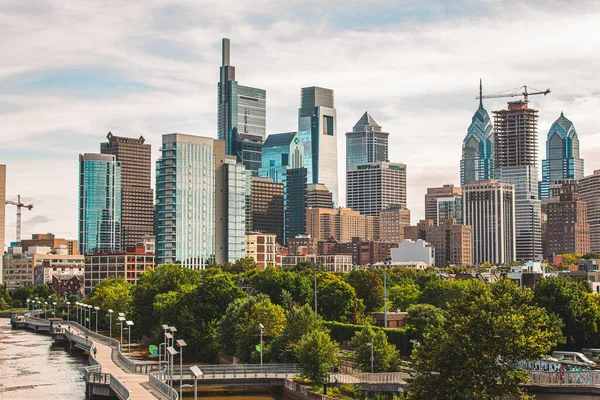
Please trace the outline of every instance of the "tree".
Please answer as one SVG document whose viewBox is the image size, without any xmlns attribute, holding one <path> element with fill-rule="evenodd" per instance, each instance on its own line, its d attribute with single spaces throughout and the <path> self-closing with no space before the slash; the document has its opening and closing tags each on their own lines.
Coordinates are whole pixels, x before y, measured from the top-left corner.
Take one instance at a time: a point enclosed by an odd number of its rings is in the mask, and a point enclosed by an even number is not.
<svg viewBox="0 0 600 400">
<path fill-rule="evenodd" d="M 338 361 L 339 345 L 331 339 L 328 333 L 322 330 L 317 329 L 306 333 L 300 340 L 295 348 L 295 353 L 302 376 L 309 379 L 315 383 L 322 383 L 326 381 L 327 373 L 333 369 L 337 365 Z"/>
<path fill-rule="evenodd" d="M 220 266 L 224 273 L 225 272 L 229 273 L 236 274 L 244 273 L 257 268 L 256 263 L 252 257 L 246 257 L 241 259 L 236 260 L 234 264 L 226 263 Z"/>
<path fill-rule="evenodd" d="M 423 340 L 424 334 L 430 330 L 439 327 L 443 320 L 443 313 L 441 309 L 429 304 L 417 304 L 410 306 L 407 310 L 408 314 L 405 319 L 406 326 L 411 329 L 411 337 L 419 342 Z"/>
<path fill-rule="evenodd" d="M 42 284 L 35 287 L 34 295 L 39 297 L 42 298 L 47 299 L 51 296 L 55 296 L 56 292 L 53 286 L 48 284 Z"/>
<path fill-rule="evenodd" d="M 405 311 L 412 305 L 418 303 L 421 291 L 418 285 L 411 280 L 406 279 L 402 281 L 402 283 L 394 286 L 390 289 L 388 293 L 388 297 L 391 303 L 391 308 L 393 309 L 397 308 L 401 310 Z"/>
<path fill-rule="evenodd" d="M 315 314 L 311 306 L 307 304 L 303 306 L 295 306 L 286 312 L 286 325 L 281 335 L 275 338 L 270 349 L 270 356 L 273 360 L 281 362 L 296 362 L 295 353 L 295 346 L 305 333 L 315 330 L 326 330 L 321 317 Z"/>
<path fill-rule="evenodd" d="M 522 289 L 506 278 L 497 283 L 488 285 L 475 280 L 469 280 L 460 297 L 452 300 L 449 304 L 442 323 L 425 334 L 422 343 L 414 349 L 412 356 L 414 375 L 410 383 L 410 399 L 491 399 L 523 396 L 521 384 L 527 381 L 528 373 L 517 367 L 520 360 L 534 361 L 546 354 L 563 339 L 560 330 L 560 321 L 533 303 L 532 291 Z"/>
<path fill-rule="evenodd" d="M 362 372 L 371 372 L 371 343 L 373 351 L 373 372 L 388 372 L 397 370 L 399 363 L 399 353 L 395 346 L 388 343 L 387 336 L 381 329 L 375 332 L 371 326 L 367 325 L 362 330 L 357 332 L 351 340 L 349 344 L 354 348 L 354 361 L 359 367 Z"/>
<path fill-rule="evenodd" d="M 340 322 L 354 323 L 358 322 L 359 314 L 364 307 L 361 302 L 357 297 L 355 289 L 336 275 L 329 273 L 322 273 L 318 275 L 317 291 L 318 289 L 318 300 L 317 302 L 319 315 L 323 316 L 325 320 L 339 321 Z"/>
<path fill-rule="evenodd" d="M 382 309 L 383 305 L 383 294 L 384 292 L 382 280 L 375 272 L 367 270 L 354 270 L 344 276 L 347 283 L 349 283 L 355 290 L 358 298 L 362 299 L 365 308 L 365 312 L 370 312 Z"/>
<path fill-rule="evenodd" d="M 578 260 L 582 257 L 580 254 L 570 253 L 566 253 L 568 254 L 562 254 L 559 256 L 563 259 L 562 260 L 561 264 L 558 266 L 562 269 L 566 269 L 570 266 L 575 265 L 577 265 Z"/>
<path fill-rule="evenodd" d="M 23 303 L 25 303 L 28 298 L 32 300 L 35 296 L 35 287 L 32 285 L 26 285 L 18 288 L 11 292 L 11 297 L 15 300 L 19 300 Z"/>
<path fill-rule="evenodd" d="M 600 259 L 600 253 L 593 252 L 589 252 L 582 256 L 582 258 L 587 260 L 594 259 Z"/>
<path fill-rule="evenodd" d="M 312 298 L 313 294 L 312 279 L 307 275 L 280 269 L 272 266 L 269 266 L 263 270 L 254 270 L 246 274 L 246 278 L 253 288 L 260 292 L 268 295 L 273 303 L 282 305 L 282 295 L 284 290 L 290 293 L 293 301 L 298 304 L 304 304 Z"/>
<path fill-rule="evenodd" d="M 98 306 L 101 310 L 101 312 L 105 313 L 110 309 L 114 310 L 115 315 L 120 312 L 130 315 L 131 310 L 131 296 L 130 292 L 132 285 L 122 278 L 118 277 L 104 279 L 94 286 L 89 296 L 89 301 L 91 305 Z M 105 322 L 103 325 L 107 325 Z"/>
<path fill-rule="evenodd" d="M 569 278 L 546 278 L 539 281 L 534 290 L 534 299 L 537 304 L 560 318 L 564 323 L 563 333 L 566 338 L 566 347 L 570 349 L 579 349 L 583 347 L 594 347 L 600 344 L 598 337 L 600 325 L 600 309 L 597 298 L 591 294 L 591 288 L 588 282 Z"/>
</svg>

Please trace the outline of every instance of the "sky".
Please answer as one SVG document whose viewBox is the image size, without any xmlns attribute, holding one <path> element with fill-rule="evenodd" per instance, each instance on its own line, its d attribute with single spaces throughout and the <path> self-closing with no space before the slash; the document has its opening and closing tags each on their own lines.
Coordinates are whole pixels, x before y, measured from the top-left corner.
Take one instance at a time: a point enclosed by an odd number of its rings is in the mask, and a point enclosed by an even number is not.
<svg viewBox="0 0 600 400">
<path fill-rule="evenodd" d="M 346 1 L 310 0 L 254 0 L 250 2 L 219 0 L 146 1 L 4 0 L 0 1 L 0 163 L 7 164 L 7 199 L 20 195 L 35 208 L 23 211 L 22 237 L 49 232 L 68 238 L 77 238 L 78 153 L 97 152 L 109 131 L 119 136 L 145 137 L 152 146 L 153 159 L 158 158 L 162 134 L 175 132 L 216 137 L 217 103 L 221 37 L 231 38 L 231 61 L 240 84 L 267 90 L 267 133 L 296 131 L 301 87 L 318 86 L 334 89 L 337 112 L 338 155 L 341 204 L 345 204 L 345 135 L 367 110 L 390 136 L 389 159 L 407 164 L 408 200 L 413 224 L 423 217 L 425 188 L 458 183 L 462 141 L 478 104 L 479 78 L 483 80 L 484 95 L 524 86 L 551 91 L 547 96 L 530 96 L 530 106 L 539 110 L 539 160 L 545 158 L 545 135 L 562 110 L 574 124 L 579 134 L 587 176 L 600 167 L 600 51 L 600 1 L 399 0 Z M 6 243 L 14 241 L 16 209 L 7 205 Z M 508 99 L 483 100 L 488 111 L 504 108 Z"/>
</svg>

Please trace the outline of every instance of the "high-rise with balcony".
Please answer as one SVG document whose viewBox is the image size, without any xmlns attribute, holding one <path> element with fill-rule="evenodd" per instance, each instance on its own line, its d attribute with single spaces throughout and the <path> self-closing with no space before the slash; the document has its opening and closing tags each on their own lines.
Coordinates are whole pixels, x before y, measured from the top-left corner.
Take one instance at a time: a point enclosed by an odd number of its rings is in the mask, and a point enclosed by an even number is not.
<svg viewBox="0 0 600 400">
<path fill-rule="evenodd" d="M 307 169 L 307 175 L 308 183 L 320 183 L 325 184 L 332 194 L 334 204 L 338 205 L 338 165 L 337 142 L 336 111 L 334 104 L 334 90 L 317 87 L 307 87 L 301 89 L 301 106 L 298 113 L 298 135 L 304 146 L 304 164 Z"/>
<path fill-rule="evenodd" d="M 560 116 L 552 125 L 548 133 L 546 143 L 546 159 L 542 161 L 542 181 L 539 182 L 539 196 L 541 200 L 549 197 L 549 189 L 551 185 L 558 181 L 568 179 L 574 179 L 578 180 L 584 177 L 584 160 L 580 158 L 579 141 L 577 132 L 572 122 L 561 112 Z"/>
<path fill-rule="evenodd" d="M 538 197 L 537 139 L 537 125 L 538 111 L 530 108 L 525 101 L 508 102 L 507 110 L 494 111 L 494 157 L 496 178 L 501 182 L 514 185 L 515 189 L 515 218 L 516 258 L 521 261 L 542 259 L 543 255 L 541 228 L 541 203 Z"/>
<path fill-rule="evenodd" d="M 114 136 L 110 131 L 107 136 L 108 142 L 101 143 L 101 153 L 114 155 L 121 168 L 121 194 L 122 198 L 121 205 L 122 245 L 123 249 L 141 243 L 143 237 L 153 235 L 153 220 L 154 216 L 153 191 L 151 184 L 151 146 L 145 143 L 144 137 L 134 138 Z"/>
<path fill-rule="evenodd" d="M 80 254 L 85 254 L 104 251 L 120 251 L 122 246 L 121 205 L 121 166 L 114 155 L 96 154 L 85 153 L 79 156 L 79 238 Z"/>
<path fill-rule="evenodd" d="M 382 161 L 389 161 L 388 156 L 388 141 L 389 133 L 383 132 L 381 127 L 368 112 L 365 112 L 353 128 L 352 132 L 346 132 L 346 143 L 347 165 L 354 164 L 361 164 Z"/>
<path fill-rule="evenodd" d="M 467 134 L 463 141 L 462 149 L 461 168 L 461 187 L 470 181 L 492 179 L 494 175 L 493 171 L 494 167 L 493 160 L 493 128 L 490 117 L 488 113 L 483 106 L 482 97 L 482 88 L 480 83 L 480 100 L 479 107 L 473 116 L 472 121 L 467 131 Z"/>
<path fill-rule="evenodd" d="M 406 165 L 404 164 L 380 161 L 361 164 L 351 164 L 347 165 L 346 181 L 347 189 L 346 194 L 347 206 L 352 209 L 358 211 L 363 215 L 379 216 L 381 210 L 390 206 L 406 206 Z"/>
<path fill-rule="evenodd" d="M 157 263 L 175 263 L 187 268 L 202 269 L 210 263 L 235 262 L 234 258 L 245 254 L 244 244 L 245 216 L 244 207 L 245 173 L 243 168 L 237 168 L 234 157 L 225 155 L 225 141 L 204 137 L 181 134 L 165 134 L 162 141 L 161 158 L 157 161 L 156 184 L 157 232 L 156 239 L 156 253 Z"/>
<path fill-rule="evenodd" d="M 226 154 L 236 156 L 238 162 L 243 164 L 247 170 L 256 175 L 258 169 L 261 165 L 260 159 L 261 153 L 260 149 L 266 134 L 266 90 L 239 85 L 235 75 L 235 67 L 230 64 L 230 39 L 222 38 L 222 61 L 220 69 L 220 80 L 218 84 L 218 139 L 225 141 L 225 148 Z"/>
</svg>

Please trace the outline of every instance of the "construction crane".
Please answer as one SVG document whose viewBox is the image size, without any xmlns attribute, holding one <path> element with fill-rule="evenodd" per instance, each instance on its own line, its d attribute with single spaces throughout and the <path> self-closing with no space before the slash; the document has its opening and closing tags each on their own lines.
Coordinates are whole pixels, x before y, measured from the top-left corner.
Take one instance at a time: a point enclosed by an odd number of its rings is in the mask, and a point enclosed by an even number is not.
<svg viewBox="0 0 600 400">
<path fill-rule="evenodd" d="M 482 95 L 481 82 L 480 83 L 480 95 L 475 98 L 479 100 L 484 99 L 502 98 L 511 97 L 523 96 L 525 103 L 528 103 L 528 96 L 535 95 L 547 95 L 552 91 L 549 89 L 542 91 L 534 88 L 535 92 L 528 92 L 528 89 L 526 85 L 521 87 L 490 95 Z"/>
<path fill-rule="evenodd" d="M 30 210 L 33 208 L 33 204 L 26 204 L 22 203 L 20 195 L 17 195 L 17 201 L 12 201 L 8 200 L 4 203 L 16 206 L 17 207 L 16 234 L 16 240 L 19 244 L 20 243 L 21 239 L 21 209 L 24 208 Z"/>
</svg>

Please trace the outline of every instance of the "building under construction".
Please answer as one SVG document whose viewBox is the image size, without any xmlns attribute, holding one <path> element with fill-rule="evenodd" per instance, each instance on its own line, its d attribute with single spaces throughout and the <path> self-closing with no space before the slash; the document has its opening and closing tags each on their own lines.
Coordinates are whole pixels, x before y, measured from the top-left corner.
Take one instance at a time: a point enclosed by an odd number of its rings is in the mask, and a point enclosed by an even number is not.
<svg viewBox="0 0 600 400">
<path fill-rule="evenodd" d="M 532 109 L 528 107 L 528 103 L 524 101 L 508 102 L 508 109 L 493 112 L 494 116 L 494 158 L 496 168 L 502 167 L 525 166 L 533 166 L 537 168 L 537 128 L 538 110 Z"/>
</svg>

